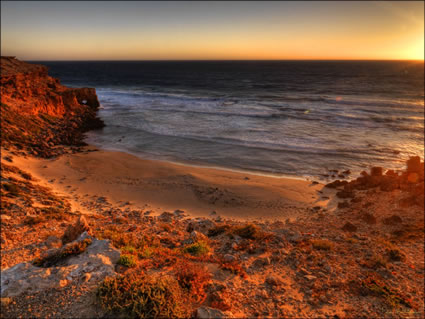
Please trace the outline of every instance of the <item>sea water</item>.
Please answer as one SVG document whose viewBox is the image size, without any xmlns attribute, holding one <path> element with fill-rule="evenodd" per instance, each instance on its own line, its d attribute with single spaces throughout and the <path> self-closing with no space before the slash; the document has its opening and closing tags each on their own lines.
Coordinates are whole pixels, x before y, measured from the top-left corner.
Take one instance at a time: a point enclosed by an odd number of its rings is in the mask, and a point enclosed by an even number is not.
<svg viewBox="0 0 425 319">
<path fill-rule="evenodd" d="M 87 142 L 106 149 L 112 149 L 132 153 L 148 159 L 156 159 L 203 166 L 211 166 L 277 175 L 322 178 L 331 170 L 350 170 L 354 175 L 371 166 L 400 169 L 410 155 L 424 155 L 424 63 L 416 61 L 83 61 L 77 62 L 37 62 L 48 66 L 50 75 L 60 78 L 62 84 L 74 87 L 95 87 L 101 106 L 99 114 L 106 124 L 104 129 L 87 133 Z"/>
</svg>

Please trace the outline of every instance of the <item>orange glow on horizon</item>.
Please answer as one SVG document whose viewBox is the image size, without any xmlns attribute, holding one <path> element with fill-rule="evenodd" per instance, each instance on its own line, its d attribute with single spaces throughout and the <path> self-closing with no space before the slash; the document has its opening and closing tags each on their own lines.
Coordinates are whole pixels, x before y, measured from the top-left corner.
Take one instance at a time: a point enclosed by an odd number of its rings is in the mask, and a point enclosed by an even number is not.
<svg viewBox="0 0 425 319">
<path fill-rule="evenodd" d="M 77 2 L 33 2 L 17 3 L 1 2 L 1 55 L 13 55 L 24 60 L 286 60 L 424 60 L 424 26 L 423 3 L 374 2 L 370 3 L 334 2 L 301 3 L 289 2 L 265 2 L 199 3 L 195 5 L 183 2 L 156 4 L 148 2 Z"/>
</svg>

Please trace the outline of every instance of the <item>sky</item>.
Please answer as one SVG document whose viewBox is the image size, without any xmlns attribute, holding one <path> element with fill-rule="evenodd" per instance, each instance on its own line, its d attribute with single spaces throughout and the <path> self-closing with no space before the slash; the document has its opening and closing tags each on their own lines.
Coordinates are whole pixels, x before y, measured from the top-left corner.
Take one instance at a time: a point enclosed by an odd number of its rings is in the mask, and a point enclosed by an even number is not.
<svg viewBox="0 0 425 319">
<path fill-rule="evenodd" d="M 1 54 L 16 56 L 23 60 L 221 60 L 230 60 L 339 59 L 395 60 L 400 59 L 424 59 L 424 1 L 418 1 L 352 1 L 269 1 L 201 2 L 187 1 L 154 2 L 122 1 L 5 1 L 1 0 Z"/>
</svg>

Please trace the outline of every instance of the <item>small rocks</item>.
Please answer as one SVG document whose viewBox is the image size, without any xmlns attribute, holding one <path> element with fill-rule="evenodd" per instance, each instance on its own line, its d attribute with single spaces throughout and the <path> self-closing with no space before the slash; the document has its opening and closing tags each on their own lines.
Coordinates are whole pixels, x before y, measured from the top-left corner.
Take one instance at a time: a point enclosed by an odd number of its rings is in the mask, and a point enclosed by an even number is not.
<svg viewBox="0 0 425 319">
<path fill-rule="evenodd" d="M 357 231 L 357 227 L 351 223 L 349 222 L 347 222 L 347 224 L 346 222 L 342 228 L 342 230 L 349 232 L 353 232 Z"/>
<path fill-rule="evenodd" d="M 63 244 L 73 241 L 81 234 L 86 231 L 90 233 L 90 228 L 84 216 L 80 216 L 80 217 L 74 225 L 69 225 L 65 231 L 64 236 L 63 234 L 62 240 Z"/>
<path fill-rule="evenodd" d="M 5 156 L 3 157 L 6 161 L 10 162 L 13 162 L 13 160 L 11 156 Z"/>
<path fill-rule="evenodd" d="M 201 233 L 194 230 L 190 234 L 190 239 L 191 243 L 193 243 L 201 241 L 207 241 L 208 239 L 205 235 Z"/>
<path fill-rule="evenodd" d="M 337 192 L 336 195 L 338 198 L 346 199 L 344 198 L 354 198 L 354 193 L 353 191 L 349 191 L 344 190 Z"/>
<path fill-rule="evenodd" d="M 343 186 L 349 183 L 346 181 L 345 181 L 336 180 L 332 182 L 325 185 L 325 187 L 331 188 L 335 188 Z"/>
<path fill-rule="evenodd" d="M 317 279 L 317 277 L 313 275 L 305 275 L 304 278 L 305 278 L 309 281 L 313 281 Z"/>
<path fill-rule="evenodd" d="M 371 214 L 366 212 L 361 215 L 361 219 L 368 224 L 373 225 L 371 224 L 376 224 L 376 218 Z"/>
<path fill-rule="evenodd" d="M 266 278 L 265 282 L 271 286 L 280 286 L 282 283 L 281 279 L 275 276 L 271 275 Z"/>
<path fill-rule="evenodd" d="M 402 218 L 398 215 L 393 215 L 389 217 L 383 219 L 383 223 L 386 225 L 397 225 L 402 223 Z"/>
<path fill-rule="evenodd" d="M 157 218 L 161 221 L 166 222 L 171 222 L 174 216 L 175 215 L 169 212 L 164 212 Z"/>
<path fill-rule="evenodd" d="M 224 255 L 223 260 L 224 261 L 227 263 L 230 263 L 235 261 L 238 259 L 233 255 L 229 254 L 225 254 L 227 255 Z"/>
<path fill-rule="evenodd" d="M 260 257 L 253 261 L 250 268 L 255 269 L 261 268 L 265 266 L 270 265 L 270 259 L 267 257 Z"/>
<path fill-rule="evenodd" d="M 339 202 L 337 206 L 339 210 L 340 209 L 348 208 L 350 205 L 348 201 L 342 201 L 344 202 Z"/>
</svg>

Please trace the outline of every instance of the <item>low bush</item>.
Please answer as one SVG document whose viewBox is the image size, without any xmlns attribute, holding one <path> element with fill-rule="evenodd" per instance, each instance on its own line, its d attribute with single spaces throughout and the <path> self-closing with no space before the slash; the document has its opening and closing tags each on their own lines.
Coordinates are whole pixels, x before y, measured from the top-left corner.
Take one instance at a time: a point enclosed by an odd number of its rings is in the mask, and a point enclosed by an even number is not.
<svg viewBox="0 0 425 319">
<path fill-rule="evenodd" d="M 174 273 L 180 285 L 183 289 L 187 290 L 190 296 L 197 302 L 203 302 L 206 296 L 204 288 L 211 278 L 211 275 L 205 266 L 189 262 L 183 261 L 176 266 Z"/>
<path fill-rule="evenodd" d="M 388 287 L 385 283 L 378 279 L 372 276 L 368 276 L 367 278 L 361 281 L 360 286 L 360 290 L 362 295 L 372 295 L 383 298 L 386 303 L 393 308 L 400 308 L 401 306 L 405 306 L 411 308 L 413 308 L 412 302 L 397 291 Z"/>
<path fill-rule="evenodd" d="M 209 253 L 211 249 L 209 245 L 204 241 L 198 241 L 183 248 L 183 252 L 188 253 L 194 256 L 201 256 L 205 255 Z"/>
<path fill-rule="evenodd" d="M 221 262 L 219 265 L 220 268 L 224 270 L 227 270 L 234 274 L 238 275 L 243 278 L 247 278 L 247 274 L 246 272 L 239 263 L 235 262 Z"/>
<path fill-rule="evenodd" d="M 404 254 L 397 248 L 391 248 L 393 249 L 388 249 L 387 252 L 388 256 L 391 261 L 405 261 L 406 258 Z"/>
<path fill-rule="evenodd" d="M 179 284 L 173 277 L 156 275 L 150 276 L 133 272 L 112 278 L 108 277 L 101 283 L 97 291 L 97 295 L 102 306 L 114 315 L 121 315 L 127 318 L 181 318 L 189 316 L 190 310 L 187 301 Z"/>
<path fill-rule="evenodd" d="M 136 266 L 136 260 L 135 256 L 126 254 L 122 254 L 117 262 L 117 264 L 125 266 L 130 268 Z"/>
</svg>

